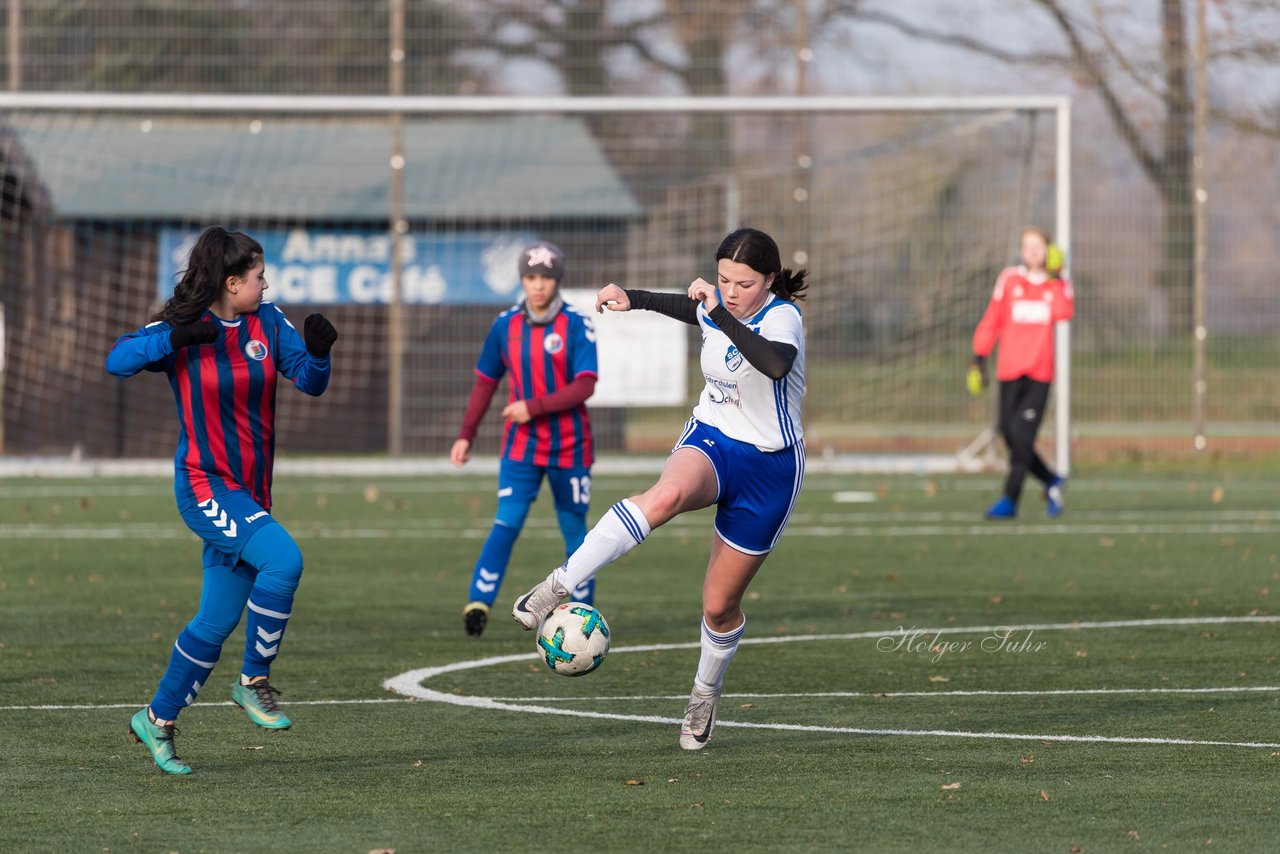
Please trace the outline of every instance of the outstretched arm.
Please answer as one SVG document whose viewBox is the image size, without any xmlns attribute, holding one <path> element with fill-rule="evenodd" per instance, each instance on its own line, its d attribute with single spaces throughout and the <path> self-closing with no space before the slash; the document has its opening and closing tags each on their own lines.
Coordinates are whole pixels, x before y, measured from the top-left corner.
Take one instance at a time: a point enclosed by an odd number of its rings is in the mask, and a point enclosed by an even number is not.
<svg viewBox="0 0 1280 854">
<path fill-rule="evenodd" d="M 691 325 L 697 325 L 697 302 L 682 294 L 657 293 L 636 289 L 623 289 L 613 283 L 598 291 L 596 304 L 598 312 L 602 313 L 606 307 L 611 311 L 626 311 L 634 309 L 648 310 L 657 312 Z"/>
</svg>

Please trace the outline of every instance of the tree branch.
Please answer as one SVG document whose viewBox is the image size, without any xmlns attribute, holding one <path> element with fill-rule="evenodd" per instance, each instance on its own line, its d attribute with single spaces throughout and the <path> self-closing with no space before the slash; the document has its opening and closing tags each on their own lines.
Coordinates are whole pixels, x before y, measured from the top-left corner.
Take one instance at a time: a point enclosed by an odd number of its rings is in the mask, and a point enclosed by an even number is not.
<svg viewBox="0 0 1280 854">
<path fill-rule="evenodd" d="M 1163 175 L 1163 161 L 1150 150 L 1139 129 L 1130 117 L 1098 62 L 1086 49 L 1076 29 L 1056 0 L 1033 0 L 1048 12 L 1058 25 L 1069 44 L 1076 64 L 1097 89 L 1103 101 L 1105 109 L 1115 124 L 1122 138 L 1149 178 L 1156 186 L 1160 186 Z"/>
<path fill-rule="evenodd" d="M 851 9 L 850 14 L 864 21 L 885 25 L 905 35 L 934 43 L 958 48 L 985 55 L 1010 64 L 1070 64 L 1073 57 L 1048 53 L 1019 53 L 1005 50 L 992 44 L 962 35 L 923 28 L 891 14 L 874 10 Z"/>
</svg>

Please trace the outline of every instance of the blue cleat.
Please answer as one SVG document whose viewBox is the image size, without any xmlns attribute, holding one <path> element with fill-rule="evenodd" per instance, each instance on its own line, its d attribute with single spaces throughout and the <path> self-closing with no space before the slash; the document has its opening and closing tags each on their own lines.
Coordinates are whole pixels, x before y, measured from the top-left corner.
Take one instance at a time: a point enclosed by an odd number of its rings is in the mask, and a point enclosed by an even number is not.
<svg viewBox="0 0 1280 854">
<path fill-rule="evenodd" d="M 1046 509 L 1048 517 L 1057 518 L 1062 514 L 1064 507 L 1064 495 L 1065 479 L 1061 477 L 1055 477 L 1045 488 L 1044 493 L 1047 504 Z"/>
<path fill-rule="evenodd" d="M 1003 496 L 986 511 L 985 518 L 989 520 L 1011 520 L 1016 518 L 1017 512 L 1017 507 L 1013 500 L 1007 496 Z"/>
</svg>

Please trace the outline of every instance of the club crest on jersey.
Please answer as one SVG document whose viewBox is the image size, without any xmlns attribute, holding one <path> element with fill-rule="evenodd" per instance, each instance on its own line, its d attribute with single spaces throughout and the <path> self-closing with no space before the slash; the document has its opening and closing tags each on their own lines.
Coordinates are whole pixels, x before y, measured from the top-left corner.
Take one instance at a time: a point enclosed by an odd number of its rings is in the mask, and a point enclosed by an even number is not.
<svg viewBox="0 0 1280 854">
<path fill-rule="evenodd" d="M 245 345 L 244 350 L 247 356 L 257 361 L 262 361 L 266 359 L 268 354 L 268 349 L 265 343 L 256 339 L 250 339 Z"/>
<path fill-rule="evenodd" d="M 558 334 L 553 332 L 545 336 L 543 346 L 546 353 L 553 355 L 558 353 L 564 348 L 564 339 Z"/>
<path fill-rule="evenodd" d="M 728 370 L 735 371 L 741 364 L 743 360 L 743 356 L 739 350 L 735 345 L 730 345 L 725 356 L 725 363 Z"/>
</svg>

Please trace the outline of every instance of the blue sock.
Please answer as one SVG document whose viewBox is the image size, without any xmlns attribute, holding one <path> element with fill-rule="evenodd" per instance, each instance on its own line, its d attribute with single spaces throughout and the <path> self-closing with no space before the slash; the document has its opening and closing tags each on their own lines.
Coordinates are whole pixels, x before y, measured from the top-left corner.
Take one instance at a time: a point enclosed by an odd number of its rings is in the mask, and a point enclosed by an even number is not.
<svg viewBox="0 0 1280 854">
<path fill-rule="evenodd" d="M 246 627 L 246 644 L 242 674 L 248 677 L 265 676 L 269 674 L 271 663 L 277 656 L 285 628 L 291 612 L 293 598 L 255 585 L 248 600 Z"/>
<path fill-rule="evenodd" d="M 169 665 L 159 684 L 156 694 L 150 705 L 152 713 L 158 719 L 171 721 L 176 719 L 181 709 L 192 704 L 214 668 L 220 655 L 220 645 L 205 641 L 192 634 L 187 626 L 176 640 Z"/>
<path fill-rule="evenodd" d="M 494 524 L 481 552 L 474 569 L 469 593 L 470 601 L 478 601 L 490 605 L 495 602 L 509 563 L 514 545 L 520 533 L 520 529 L 511 527 L 497 520 Z"/>
</svg>

